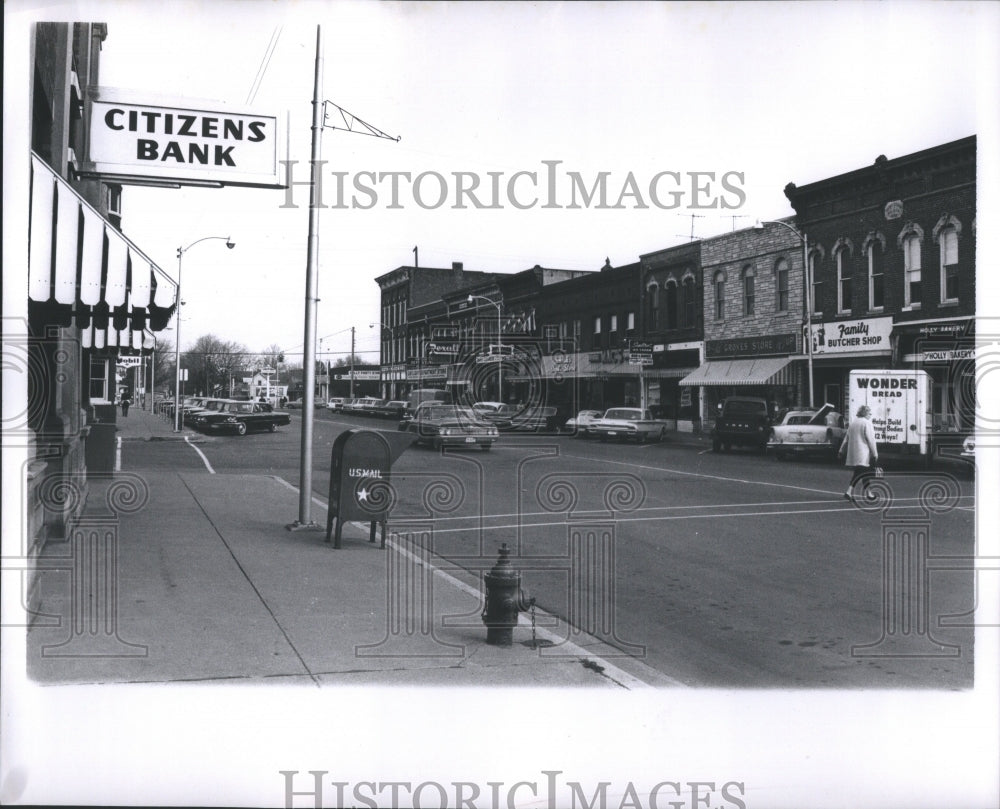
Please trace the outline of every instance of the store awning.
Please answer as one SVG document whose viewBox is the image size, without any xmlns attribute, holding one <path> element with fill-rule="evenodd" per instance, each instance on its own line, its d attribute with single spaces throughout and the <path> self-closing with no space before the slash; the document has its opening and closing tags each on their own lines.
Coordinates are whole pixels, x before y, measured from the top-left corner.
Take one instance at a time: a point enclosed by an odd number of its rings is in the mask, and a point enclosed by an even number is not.
<svg viewBox="0 0 1000 809">
<path fill-rule="evenodd" d="M 82 346 L 137 351 L 143 348 L 143 330 L 158 331 L 165 328 L 176 305 L 177 290 L 176 283 L 36 155 L 32 152 L 29 239 L 29 315 L 51 325 L 80 327 Z"/>
<path fill-rule="evenodd" d="M 698 369 L 681 379 L 678 384 L 688 386 L 737 386 L 760 385 L 792 385 L 794 381 L 790 365 L 796 358 L 786 356 L 748 359 L 715 360 L 704 363 Z"/>
</svg>

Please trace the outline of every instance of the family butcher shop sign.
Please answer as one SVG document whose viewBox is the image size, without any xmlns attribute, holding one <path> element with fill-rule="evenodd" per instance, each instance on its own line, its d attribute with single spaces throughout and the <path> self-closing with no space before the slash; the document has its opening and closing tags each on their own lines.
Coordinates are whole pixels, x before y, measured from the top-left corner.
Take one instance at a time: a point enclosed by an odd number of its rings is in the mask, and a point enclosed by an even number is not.
<svg viewBox="0 0 1000 809">
<path fill-rule="evenodd" d="M 128 184 L 234 186 L 281 188 L 285 185 L 279 179 L 279 170 L 286 137 L 277 115 L 230 109 L 216 102 L 194 102 L 187 100 L 157 102 L 139 98 L 137 93 L 106 88 L 93 89 L 90 104 L 89 149 L 80 166 L 80 174 Z"/>
</svg>

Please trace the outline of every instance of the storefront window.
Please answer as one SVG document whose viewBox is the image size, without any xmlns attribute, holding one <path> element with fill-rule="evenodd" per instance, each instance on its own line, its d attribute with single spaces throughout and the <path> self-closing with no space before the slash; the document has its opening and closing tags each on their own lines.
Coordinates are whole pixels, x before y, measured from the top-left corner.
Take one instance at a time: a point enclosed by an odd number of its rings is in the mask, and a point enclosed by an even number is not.
<svg viewBox="0 0 1000 809">
<path fill-rule="evenodd" d="M 106 402 L 111 401 L 109 393 L 109 361 L 106 359 L 92 357 L 90 361 L 90 376 L 89 397 L 91 402 Z"/>
</svg>

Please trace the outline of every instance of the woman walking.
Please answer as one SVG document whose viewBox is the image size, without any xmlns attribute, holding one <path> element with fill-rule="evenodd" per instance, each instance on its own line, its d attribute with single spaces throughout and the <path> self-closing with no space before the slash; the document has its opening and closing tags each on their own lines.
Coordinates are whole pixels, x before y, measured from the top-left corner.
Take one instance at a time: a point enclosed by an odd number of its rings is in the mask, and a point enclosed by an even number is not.
<svg viewBox="0 0 1000 809">
<path fill-rule="evenodd" d="M 839 452 L 840 457 L 846 456 L 846 466 L 853 468 L 853 474 L 844 496 L 846 500 L 853 500 L 853 490 L 857 483 L 861 480 L 863 493 L 867 492 L 868 476 L 878 459 L 878 453 L 873 425 L 870 418 L 871 409 L 863 404 L 858 410 L 855 418 L 850 425 Z"/>
</svg>

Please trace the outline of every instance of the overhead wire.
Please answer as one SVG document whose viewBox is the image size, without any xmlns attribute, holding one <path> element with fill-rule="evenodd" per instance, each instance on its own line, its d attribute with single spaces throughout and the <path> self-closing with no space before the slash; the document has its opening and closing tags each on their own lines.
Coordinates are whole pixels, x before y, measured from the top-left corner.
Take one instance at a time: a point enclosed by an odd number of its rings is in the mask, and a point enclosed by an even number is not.
<svg viewBox="0 0 1000 809">
<path fill-rule="evenodd" d="M 282 26 L 278 26 L 272 33 L 269 43 L 247 97 L 246 104 L 252 104 L 255 99 L 269 66 L 272 57 L 282 30 Z"/>
</svg>

